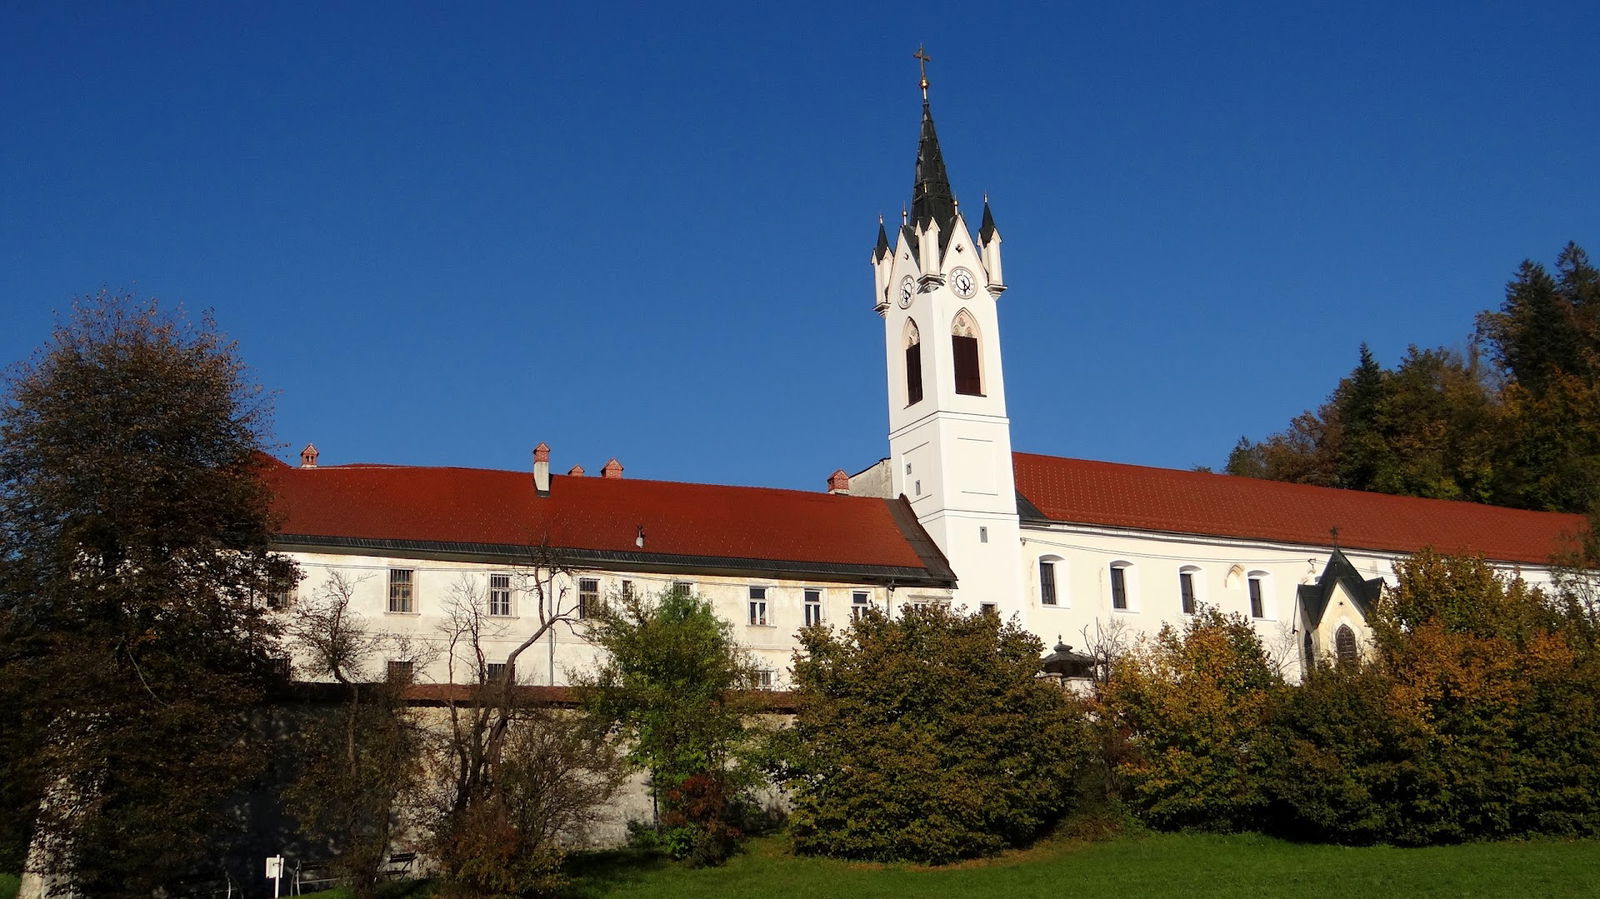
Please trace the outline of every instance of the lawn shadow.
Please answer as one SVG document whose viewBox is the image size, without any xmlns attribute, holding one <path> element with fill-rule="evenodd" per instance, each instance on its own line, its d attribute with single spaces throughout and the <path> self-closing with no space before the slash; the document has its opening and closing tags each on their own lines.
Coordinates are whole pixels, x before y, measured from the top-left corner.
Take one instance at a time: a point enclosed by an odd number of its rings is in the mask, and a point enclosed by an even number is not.
<svg viewBox="0 0 1600 899">
<path fill-rule="evenodd" d="M 624 885 L 637 885 L 673 864 L 657 853 L 634 849 L 614 849 L 575 853 L 568 858 L 564 869 L 573 882 L 561 895 L 575 899 L 588 899 L 606 894 Z"/>
</svg>

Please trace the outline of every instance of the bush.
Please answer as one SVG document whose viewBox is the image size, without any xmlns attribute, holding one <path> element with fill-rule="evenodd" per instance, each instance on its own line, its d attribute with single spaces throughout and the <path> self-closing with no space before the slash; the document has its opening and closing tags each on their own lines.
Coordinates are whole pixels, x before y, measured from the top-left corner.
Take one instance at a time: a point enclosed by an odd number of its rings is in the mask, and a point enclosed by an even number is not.
<svg viewBox="0 0 1600 899">
<path fill-rule="evenodd" d="M 989 854 L 1031 841 L 1067 807 L 1073 776 L 1085 756 L 1086 741 L 1078 708 L 1056 684 L 1038 678 L 1041 646 L 1036 637 L 991 615 L 955 613 L 941 606 L 907 607 L 897 619 L 869 612 L 841 633 L 820 626 L 803 630 L 794 670 L 799 709 L 793 729 L 784 733 L 784 781 L 793 794 L 791 829 L 798 852 L 862 859 L 940 863 Z"/>
<path fill-rule="evenodd" d="M 1099 718 L 1112 743 L 1120 744 L 1113 771 L 1127 805 L 1147 824 L 1164 829 L 1193 828 L 1229 831 L 1256 828 L 1266 804 L 1262 763 L 1256 742 L 1273 696 L 1282 688 L 1282 682 L 1248 619 L 1203 608 L 1180 632 L 1166 625 L 1152 641 L 1143 641 L 1117 660 L 1099 701 Z"/>
</svg>

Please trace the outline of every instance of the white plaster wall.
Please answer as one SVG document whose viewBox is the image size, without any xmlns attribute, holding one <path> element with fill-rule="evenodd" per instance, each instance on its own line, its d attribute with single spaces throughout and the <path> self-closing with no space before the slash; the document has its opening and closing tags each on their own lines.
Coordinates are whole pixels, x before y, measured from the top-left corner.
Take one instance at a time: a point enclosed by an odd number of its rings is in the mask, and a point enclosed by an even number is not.
<svg viewBox="0 0 1600 899">
<path fill-rule="evenodd" d="M 1263 572 L 1263 617 L 1253 619 L 1258 635 L 1291 676 L 1298 676 L 1304 623 L 1298 617 L 1297 586 L 1317 582 L 1332 553 L 1326 548 L 1288 544 L 1066 525 L 1023 528 L 1021 541 L 1025 590 L 1024 625 L 1052 646 L 1057 637 L 1081 650 L 1107 630 L 1120 628 L 1128 639 L 1157 632 L 1164 622 L 1180 626 L 1188 617 L 1181 610 L 1179 570 L 1192 568 L 1197 602 L 1230 613 L 1251 616 L 1247 580 L 1251 572 Z M 1348 596 L 1339 593 L 1327 611 L 1318 638 L 1324 652 L 1332 649 L 1332 634 L 1347 615 L 1363 645 L 1371 634 Z M 1380 577 L 1393 586 L 1395 554 L 1345 549 L 1344 553 L 1365 579 Z M 1045 606 L 1040 600 L 1038 561 L 1043 556 L 1057 556 L 1057 606 Z M 1113 610 L 1109 569 L 1113 562 L 1128 562 L 1129 610 Z M 1502 565 L 1502 571 L 1518 573 L 1532 585 L 1548 586 L 1552 577 L 1548 567 Z"/>
<path fill-rule="evenodd" d="M 296 590 L 297 597 L 308 597 L 323 587 L 335 570 L 355 584 L 353 607 L 375 630 L 406 635 L 422 645 L 434 648 L 437 660 L 414 673 L 418 681 L 440 683 L 452 680 L 444 657 L 446 614 L 451 597 L 473 591 L 477 602 L 486 603 L 490 573 L 512 573 L 513 616 L 489 619 L 497 629 L 484 640 L 488 661 L 500 662 L 538 627 L 536 599 L 524 588 L 528 572 L 505 565 L 318 553 L 291 553 L 304 575 Z M 881 610 L 887 608 L 890 591 L 884 587 L 764 577 L 692 576 L 642 572 L 579 571 L 556 578 L 554 588 L 568 607 L 576 600 L 578 579 L 596 578 L 602 597 L 619 595 L 626 579 L 635 591 L 652 596 L 681 581 L 692 584 L 697 594 L 711 601 L 719 616 L 732 623 L 734 637 L 752 653 L 758 663 L 774 672 L 774 688 L 786 687 L 798 630 L 804 623 L 804 595 L 807 588 L 821 590 L 824 622 L 848 622 L 855 592 L 867 592 L 870 604 Z M 518 682 L 535 685 L 566 685 L 574 673 L 594 666 L 598 652 L 571 628 L 560 625 L 520 656 L 517 669 Z M 388 612 L 388 573 L 392 568 L 413 569 L 413 614 Z M 749 588 L 766 587 L 767 626 L 749 624 Z M 471 682 L 476 675 L 460 665 L 454 673 L 454 682 Z M 384 674 L 381 661 L 366 675 L 380 679 Z M 948 601 L 948 591 L 931 591 L 942 600 Z"/>
</svg>

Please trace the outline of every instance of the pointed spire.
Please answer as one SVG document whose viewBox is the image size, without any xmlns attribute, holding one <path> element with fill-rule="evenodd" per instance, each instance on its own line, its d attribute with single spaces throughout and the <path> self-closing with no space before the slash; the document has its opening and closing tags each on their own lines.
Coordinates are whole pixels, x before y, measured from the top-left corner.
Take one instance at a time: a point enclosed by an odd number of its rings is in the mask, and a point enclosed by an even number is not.
<svg viewBox="0 0 1600 899">
<path fill-rule="evenodd" d="M 879 214 L 879 228 L 876 245 L 874 249 L 873 258 L 876 261 L 880 261 L 889 255 L 891 252 L 884 223 L 883 215 Z"/>
<path fill-rule="evenodd" d="M 979 235 L 979 243 L 986 246 L 997 232 L 990 209 L 987 195 L 985 192 L 983 203 L 983 212 Z"/>
<path fill-rule="evenodd" d="M 923 92 L 923 114 L 919 139 L 910 219 L 917 231 L 924 229 L 930 220 L 940 225 L 941 252 L 953 231 L 952 225 L 956 215 L 955 203 L 931 114 L 927 93 L 926 63 L 930 58 L 920 46 L 916 56 L 922 69 L 921 85 Z"/>
</svg>

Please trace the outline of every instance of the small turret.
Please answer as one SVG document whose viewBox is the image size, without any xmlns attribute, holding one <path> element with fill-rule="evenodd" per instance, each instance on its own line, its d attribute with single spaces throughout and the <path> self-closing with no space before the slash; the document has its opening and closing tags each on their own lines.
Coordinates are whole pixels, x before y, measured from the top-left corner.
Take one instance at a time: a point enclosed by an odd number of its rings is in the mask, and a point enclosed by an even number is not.
<svg viewBox="0 0 1600 899">
<path fill-rule="evenodd" d="M 987 198 L 985 194 L 982 221 L 979 232 L 982 260 L 989 282 L 987 286 L 991 294 L 997 297 L 1006 289 L 1002 273 L 1001 250 L 1002 237 L 994 223 Z"/>
</svg>

